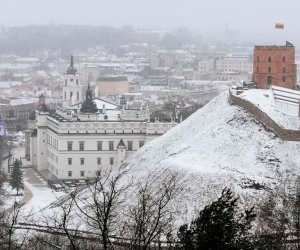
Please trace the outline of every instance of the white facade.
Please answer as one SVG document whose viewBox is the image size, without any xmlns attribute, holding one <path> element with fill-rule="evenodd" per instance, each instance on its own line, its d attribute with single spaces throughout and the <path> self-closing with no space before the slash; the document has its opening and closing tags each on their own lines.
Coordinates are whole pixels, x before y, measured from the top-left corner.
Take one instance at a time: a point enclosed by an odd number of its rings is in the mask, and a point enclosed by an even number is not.
<svg viewBox="0 0 300 250">
<path fill-rule="evenodd" d="M 219 58 L 216 62 L 216 70 L 219 72 L 225 72 L 223 71 L 232 72 L 248 72 L 246 73 L 252 72 L 252 62 L 249 58 L 248 56 L 226 56 L 228 57 L 223 57 Z"/>
<path fill-rule="evenodd" d="M 214 72 L 215 64 L 214 59 L 212 58 L 208 58 L 210 59 L 207 59 L 199 61 L 198 68 L 199 73 L 203 74 L 207 74 L 208 73 Z"/>
<path fill-rule="evenodd" d="M 139 113 L 139 117 L 143 117 L 143 112 L 139 110 L 132 111 L 121 110 L 121 117 L 128 119 L 110 120 L 83 120 L 77 121 L 68 119 L 68 116 L 63 117 L 57 113 L 37 112 L 37 133 L 36 146 L 33 139 L 32 144 L 31 160 L 37 158 L 35 167 L 39 170 L 47 170 L 53 174 L 57 179 L 83 179 L 95 177 L 96 172 L 102 169 L 114 168 L 120 165 L 122 161 L 136 151 L 146 143 L 163 134 L 177 124 L 175 121 L 167 123 L 163 122 L 150 122 L 146 119 L 132 119 Z M 82 116 L 90 116 L 90 114 L 79 114 Z M 33 150 L 37 146 L 37 152 Z M 132 116 L 133 112 L 135 116 Z"/>
</svg>

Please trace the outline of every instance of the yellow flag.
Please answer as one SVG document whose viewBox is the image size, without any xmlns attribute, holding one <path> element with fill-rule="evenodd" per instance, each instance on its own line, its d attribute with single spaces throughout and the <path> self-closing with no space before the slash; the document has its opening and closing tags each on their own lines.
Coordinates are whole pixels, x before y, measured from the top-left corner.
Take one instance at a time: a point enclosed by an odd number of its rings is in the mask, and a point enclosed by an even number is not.
<svg viewBox="0 0 300 250">
<path fill-rule="evenodd" d="M 284 29 L 284 23 L 279 23 L 279 22 L 275 24 L 275 28 L 278 29 Z"/>
</svg>

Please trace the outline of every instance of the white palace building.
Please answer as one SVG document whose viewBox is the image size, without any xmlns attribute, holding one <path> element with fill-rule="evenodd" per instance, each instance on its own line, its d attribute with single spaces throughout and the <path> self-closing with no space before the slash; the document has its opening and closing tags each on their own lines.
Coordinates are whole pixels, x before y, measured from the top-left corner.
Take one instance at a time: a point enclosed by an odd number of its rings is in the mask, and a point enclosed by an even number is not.
<svg viewBox="0 0 300 250">
<path fill-rule="evenodd" d="M 63 89 L 63 107 L 57 107 L 55 111 L 47 110 L 43 100 L 40 100 L 40 108 L 36 112 L 36 128 L 33 132 L 30 139 L 30 158 L 34 167 L 50 180 L 76 180 L 92 178 L 102 169 L 112 168 L 120 166 L 123 160 L 132 154 L 140 148 L 146 143 L 163 134 L 176 125 L 177 123 L 174 119 L 170 122 L 150 121 L 150 115 L 147 108 L 142 108 L 138 110 L 130 110 L 125 108 L 125 105 L 121 106 L 113 104 L 98 98 L 93 98 L 91 88 L 81 85 L 79 75 L 74 65 L 72 58 L 71 63 L 65 74 L 65 81 Z M 81 97 L 85 90 L 85 98 Z"/>
</svg>

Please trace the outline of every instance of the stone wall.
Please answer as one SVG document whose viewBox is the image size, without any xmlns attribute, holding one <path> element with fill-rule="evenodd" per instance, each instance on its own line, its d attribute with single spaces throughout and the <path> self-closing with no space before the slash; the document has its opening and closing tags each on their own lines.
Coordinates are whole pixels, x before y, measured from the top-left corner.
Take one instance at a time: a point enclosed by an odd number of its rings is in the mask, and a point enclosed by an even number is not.
<svg viewBox="0 0 300 250">
<path fill-rule="evenodd" d="M 233 94 L 229 90 L 230 98 L 230 99 L 233 105 L 235 105 L 239 106 L 243 108 L 248 112 L 257 120 L 262 123 L 267 130 L 271 131 L 277 135 L 277 136 L 283 140 L 292 141 L 300 141 L 300 130 L 292 130 L 283 128 L 280 126 L 272 119 L 265 113 L 253 104 L 250 102 Z"/>
</svg>

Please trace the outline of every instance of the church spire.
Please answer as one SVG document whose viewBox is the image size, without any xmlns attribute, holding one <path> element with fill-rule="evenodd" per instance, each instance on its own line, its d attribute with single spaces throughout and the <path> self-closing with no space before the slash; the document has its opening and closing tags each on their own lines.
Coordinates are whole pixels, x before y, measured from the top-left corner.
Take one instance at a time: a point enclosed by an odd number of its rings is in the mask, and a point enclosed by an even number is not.
<svg viewBox="0 0 300 250">
<path fill-rule="evenodd" d="M 75 75 L 77 72 L 77 70 L 74 65 L 74 59 L 72 54 L 71 56 L 70 65 L 67 70 L 66 73 L 68 75 Z"/>
</svg>

